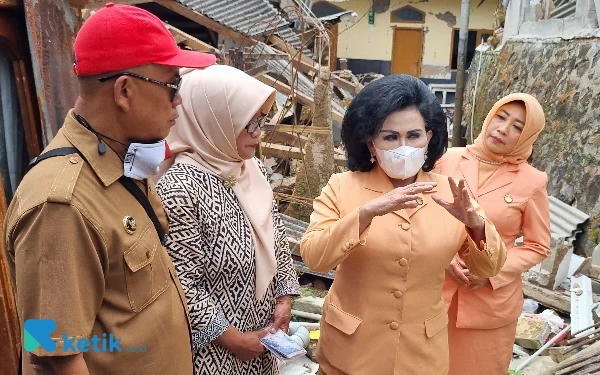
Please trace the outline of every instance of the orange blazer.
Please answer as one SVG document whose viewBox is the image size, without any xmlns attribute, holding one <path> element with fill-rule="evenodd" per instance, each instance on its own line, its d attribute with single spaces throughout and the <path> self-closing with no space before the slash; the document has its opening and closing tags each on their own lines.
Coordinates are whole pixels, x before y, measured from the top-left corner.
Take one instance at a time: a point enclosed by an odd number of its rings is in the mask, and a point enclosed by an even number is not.
<svg viewBox="0 0 600 375">
<path fill-rule="evenodd" d="M 479 161 L 465 148 L 450 148 L 436 166 L 436 172 L 458 179 L 465 179 L 471 195 L 484 210 L 488 218 L 494 223 L 508 250 L 507 260 L 498 275 L 490 278 L 490 285 L 473 292 L 469 291 L 467 286 L 461 286 L 448 276 L 444 284 L 444 298 L 449 305 L 455 293 L 458 293 L 458 309 L 456 326 L 460 328 L 491 329 L 501 327 L 517 320 L 522 311 L 523 299 L 521 274 L 546 258 L 550 251 L 550 227 L 549 204 L 547 190 L 547 175 L 526 163 L 516 165 L 504 163 L 479 190 L 478 186 L 478 171 Z M 524 238 L 524 244 L 519 247 L 514 247 L 515 239 L 522 234 Z"/>
<path fill-rule="evenodd" d="M 447 312 L 442 296 L 442 286 L 446 267 L 458 251 L 474 273 L 487 278 L 497 274 L 505 261 L 506 249 L 494 226 L 475 202 L 476 210 L 486 221 L 486 245 L 480 251 L 467 234 L 465 226 L 430 198 L 435 193 L 452 202 L 452 196 L 447 177 L 431 173 L 420 172 L 416 181 L 435 181 L 439 184 L 433 191 L 422 194 L 424 204 L 414 209 L 400 210 L 373 219 L 372 224 L 359 235 L 359 207 L 393 189 L 391 182 L 380 167 L 376 166 L 371 172 L 348 172 L 334 175 L 315 200 L 309 228 L 301 240 L 301 255 L 306 265 L 315 271 L 326 272 L 337 266 L 335 279 L 325 301 L 317 356 L 322 370 L 326 375 L 442 375 L 448 372 Z"/>
</svg>

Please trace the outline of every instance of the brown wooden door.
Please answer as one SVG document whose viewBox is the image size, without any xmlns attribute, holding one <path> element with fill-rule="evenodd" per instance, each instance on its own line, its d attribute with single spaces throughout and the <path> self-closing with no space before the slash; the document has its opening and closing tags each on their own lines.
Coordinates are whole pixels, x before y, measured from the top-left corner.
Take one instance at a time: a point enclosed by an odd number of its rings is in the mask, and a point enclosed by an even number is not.
<svg viewBox="0 0 600 375">
<path fill-rule="evenodd" d="M 338 24 L 335 24 L 330 27 L 329 31 L 330 51 L 329 60 L 330 70 L 333 71 L 337 70 L 337 59 L 338 37 Z"/>
<path fill-rule="evenodd" d="M 391 72 L 393 74 L 409 74 L 420 78 L 423 44 L 423 29 L 409 28 L 395 28 L 394 31 L 392 55 Z"/>
</svg>

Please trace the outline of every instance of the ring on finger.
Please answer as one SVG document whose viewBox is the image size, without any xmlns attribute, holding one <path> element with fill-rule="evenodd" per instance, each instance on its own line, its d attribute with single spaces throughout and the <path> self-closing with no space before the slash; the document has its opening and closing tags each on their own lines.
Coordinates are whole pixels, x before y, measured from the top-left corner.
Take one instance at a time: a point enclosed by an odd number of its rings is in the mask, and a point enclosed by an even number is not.
<svg viewBox="0 0 600 375">
<path fill-rule="evenodd" d="M 416 200 L 417 205 L 423 205 L 423 203 L 424 203 L 422 198 L 421 197 L 417 197 Z"/>
</svg>

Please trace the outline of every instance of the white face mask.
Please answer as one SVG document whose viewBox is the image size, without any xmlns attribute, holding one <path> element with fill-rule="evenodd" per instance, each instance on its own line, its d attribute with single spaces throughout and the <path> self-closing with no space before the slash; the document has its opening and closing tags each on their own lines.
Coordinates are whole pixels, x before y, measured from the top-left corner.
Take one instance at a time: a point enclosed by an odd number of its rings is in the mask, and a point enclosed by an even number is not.
<svg viewBox="0 0 600 375">
<path fill-rule="evenodd" d="M 154 143 L 132 143 L 130 144 L 124 160 L 124 176 L 139 180 L 150 178 L 158 172 L 160 163 L 170 157 L 170 153 L 165 140 Z"/>
<path fill-rule="evenodd" d="M 409 146 L 402 146 L 393 150 L 388 150 L 386 151 L 375 148 L 378 162 L 381 167 L 390 178 L 403 180 L 415 176 L 426 162 L 425 153 L 428 147 L 416 148 Z"/>
</svg>

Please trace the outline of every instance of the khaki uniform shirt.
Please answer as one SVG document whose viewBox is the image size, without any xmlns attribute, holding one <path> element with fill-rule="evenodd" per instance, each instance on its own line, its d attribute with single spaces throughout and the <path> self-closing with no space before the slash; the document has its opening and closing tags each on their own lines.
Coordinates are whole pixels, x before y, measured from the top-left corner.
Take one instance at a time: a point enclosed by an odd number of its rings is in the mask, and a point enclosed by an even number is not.
<svg viewBox="0 0 600 375">
<path fill-rule="evenodd" d="M 50 336 L 56 343 L 56 349 L 50 352 L 39 346 L 32 352 L 39 356 L 62 356 L 82 352 L 91 374 L 174 374 L 191 375 L 193 371 L 186 300 L 170 259 L 160 240 L 153 224 L 141 205 L 117 180 L 123 175 L 123 162 L 109 147 L 104 155 L 99 155 L 97 137 L 77 122 L 70 111 L 63 126 L 46 150 L 75 146 L 83 156 L 75 154 L 46 159 L 32 169 L 23 179 L 8 210 L 5 226 L 5 242 L 21 326 L 29 319 L 53 319 L 57 326 Z M 163 227 L 168 225 L 163 206 L 150 180 L 138 185 L 145 191 Z M 129 216 L 135 219 L 135 226 L 126 231 L 123 219 Z M 34 374 L 24 352 L 24 375 Z M 118 341 L 120 353 L 113 344 Z"/>
</svg>

